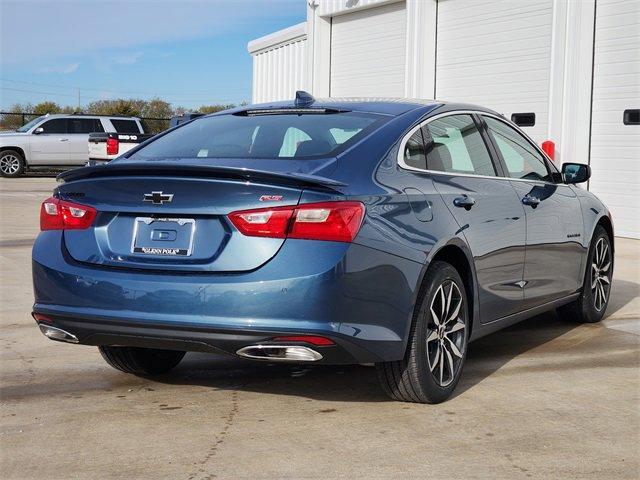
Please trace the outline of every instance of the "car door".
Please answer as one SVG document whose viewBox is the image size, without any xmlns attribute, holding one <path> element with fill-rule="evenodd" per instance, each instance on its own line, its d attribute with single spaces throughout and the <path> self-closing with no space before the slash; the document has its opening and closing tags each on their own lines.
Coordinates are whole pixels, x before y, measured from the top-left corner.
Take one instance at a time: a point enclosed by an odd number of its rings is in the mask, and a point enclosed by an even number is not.
<svg viewBox="0 0 640 480">
<path fill-rule="evenodd" d="M 68 119 L 69 156 L 70 164 L 75 165 L 85 165 L 88 161 L 88 145 L 89 133 L 100 132 L 104 132 L 100 119 L 94 118 L 73 117 Z"/>
<path fill-rule="evenodd" d="M 524 206 L 527 226 L 526 257 L 524 273 L 525 307 L 531 307 L 549 302 L 573 293 L 581 287 L 582 279 L 584 249 L 582 245 L 583 223 L 580 203 L 572 186 L 554 182 L 553 168 L 536 146 L 517 130 L 505 121 L 496 117 L 484 115 L 488 133 L 497 151 L 504 169 Z"/>
<path fill-rule="evenodd" d="M 31 156 L 30 165 L 69 165 L 69 137 L 67 133 L 67 121 L 63 118 L 55 118 L 46 121 L 38 126 L 35 130 L 42 128 L 42 132 L 37 134 L 33 133 L 29 136 L 29 140 Z"/>
<path fill-rule="evenodd" d="M 524 209 L 508 179 L 501 176 L 500 166 L 493 160 L 484 135 L 480 132 L 475 114 L 470 113 L 456 113 L 432 118 L 423 127 L 427 156 L 427 168 L 431 172 L 434 184 L 455 219 L 473 254 L 478 283 L 479 305 L 482 322 L 487 323 L 520 311 L 523 298 L 522 286 L 526 231 L 524 216 Z"/>
</svg>

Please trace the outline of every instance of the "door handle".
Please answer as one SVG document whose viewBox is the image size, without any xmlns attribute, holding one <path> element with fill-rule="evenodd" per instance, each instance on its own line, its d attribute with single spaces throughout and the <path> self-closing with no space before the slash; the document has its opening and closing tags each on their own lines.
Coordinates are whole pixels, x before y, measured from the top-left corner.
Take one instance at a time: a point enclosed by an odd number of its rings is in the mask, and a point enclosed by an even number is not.
<svg viewBox="0 0 640 480">
<path fill-rule="evenodd" d="M 461 208 L 463 208 L 468 211 L 475 205 L 475 200 L 471 197 L 467 195 L 463 195 L 463 196 L 455 198 L 453 202 L 454 206 Z"/>
<path fill-rule="evenodd" d="M 63 138 L 58 141 L 62 142 L 66 142 L 70 140 L 67 138 Z"/>
<path fill-rule="evenodd" d="M 526 195 L 526 196 L 522 198 L 522 203 L 525 205 L 531 206 L 534 210 L 540 204 L 541 200 L 538 198 L 530 195 Z"/>
</svg>

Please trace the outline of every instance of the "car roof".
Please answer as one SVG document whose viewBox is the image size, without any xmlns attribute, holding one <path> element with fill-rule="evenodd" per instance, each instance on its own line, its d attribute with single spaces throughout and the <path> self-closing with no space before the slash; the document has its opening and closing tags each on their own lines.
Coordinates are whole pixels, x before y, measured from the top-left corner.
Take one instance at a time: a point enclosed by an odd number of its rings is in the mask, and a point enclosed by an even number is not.
<svg viewBox="0 0 640 480">
<path fill-rule="evenodd" d="M 333 109 L 372 113 L 395 116 L 420 108 L 431 110 L 440 107 L 446 107 L 446 111 L 455 110 L 465 110 L 478 111 L 497 114 L 496 112 L 481 106 L 437 100 L 427 99 L 405 98 L 375 97 L 348 97 L 342 98 L 333 97 L 329 98 L 319 98 L 302 108 L 315 109 Z M 247 105 L 229 110 L 223 113 L 234 113 L 251 110 L 292 109 L 301 107 L 293 100 L 281 101 Z"/>
<path fill-rule="evenodd" d="M 109 115 L 77 114 L 46 114 L 41 116 L 51 118 L 108 118 L 112 119 L 133 120 L 139 120 L 139 117 L 135 117 L 114 115 Z"/>
</svg>

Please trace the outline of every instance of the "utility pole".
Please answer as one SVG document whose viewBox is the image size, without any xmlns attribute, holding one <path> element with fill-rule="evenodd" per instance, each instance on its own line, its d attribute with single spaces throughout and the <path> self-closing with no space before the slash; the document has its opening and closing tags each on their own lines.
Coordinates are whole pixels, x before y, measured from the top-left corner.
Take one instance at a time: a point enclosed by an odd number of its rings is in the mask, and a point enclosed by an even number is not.
<svg viewBox="0 0 640 480">
<path fill-rule="evenodd" d="M 77 109 L 79 113 L 81 110 L 81 92 L 80 88 L 77 89 L 78 99 L 78 107 Z"/>
</svg>

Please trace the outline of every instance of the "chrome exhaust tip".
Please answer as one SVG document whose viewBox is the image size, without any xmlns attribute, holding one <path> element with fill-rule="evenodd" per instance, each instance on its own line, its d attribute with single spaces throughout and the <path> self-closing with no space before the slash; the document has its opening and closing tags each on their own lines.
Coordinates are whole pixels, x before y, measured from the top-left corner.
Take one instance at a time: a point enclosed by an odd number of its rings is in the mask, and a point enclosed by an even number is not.
<svg viewBox="0 0 640 480">
<path fill-rule="evenodd" d="M 320 353 L 308 347 L 304 346 L 270 345 L 252 345 L 240 349 L 235 353 L 240 356 L 252 359 L 268 360 L 273 361 L 308 362 L 320 361 L 323 357 Z"/>
<path fill-rule="evenodd" d="M 43 323 L 39 323 L 38 325 L 42 333 L 47 337 L 52 340 L 61 341 L 69 343 L 79 343 L 78 338 L 74 335 L 70 333 L 59 328 L 48 325 Z"/>
</svg>

